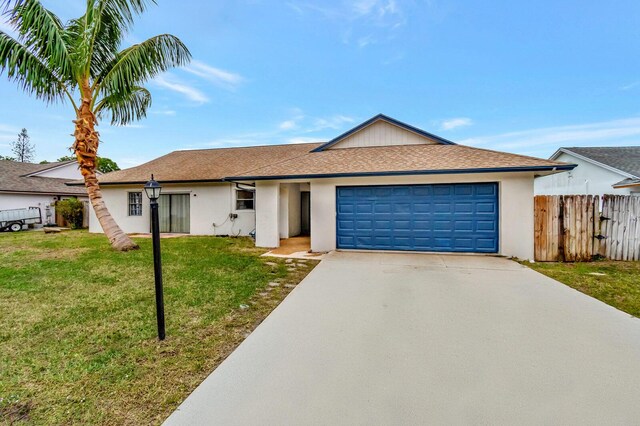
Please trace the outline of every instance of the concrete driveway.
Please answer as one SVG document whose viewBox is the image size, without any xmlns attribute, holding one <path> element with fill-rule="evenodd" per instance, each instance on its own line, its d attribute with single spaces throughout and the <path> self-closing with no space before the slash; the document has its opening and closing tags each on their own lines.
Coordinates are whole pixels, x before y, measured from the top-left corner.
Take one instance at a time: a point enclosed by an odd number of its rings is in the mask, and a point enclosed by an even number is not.
<svg viewBox="0 0 640 426">
<path fill-rule="evenodd" d="M 167 421 L 167 425 L 217 424 L 222 425 L 354 425 L 459 424 L 634 424 L 640 423 L 640 321 L 518 264 L 502 258 L 473 256 L 361 253 L 331 253 L 252 334 L 192 394 Z"/>
</svg>

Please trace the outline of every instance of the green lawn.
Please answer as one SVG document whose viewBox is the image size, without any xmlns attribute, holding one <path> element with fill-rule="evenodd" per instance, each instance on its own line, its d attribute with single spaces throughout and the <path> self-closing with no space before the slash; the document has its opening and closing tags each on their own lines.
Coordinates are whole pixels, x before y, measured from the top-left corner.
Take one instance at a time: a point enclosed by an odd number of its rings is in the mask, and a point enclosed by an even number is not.
<svg viewBox="0 0 640 426">
<path fill-rule="evenodd" d="M 111 251 L 105 236 L 73 231 L 59 234 L 36 232 L 0 233 L 0 423 L 24 422 L 34 424 L 158 424 L 231 352 L 316 264 L 312 260 L 293 268 L 279 260 L 258 257 L 264 250 L 255 249 L 248 238 L 187 237 L 162 239 L 167 329 L 167 341 L 157 342 L 151 240 L 139 238 L 140 250 L 126 253 Z M 281 285 L 273 287 L 268 284 L 275 281 Z"/>
<path fill-rule="evenodd" d="M 522 262 L 527 266 L 584 293 L 600 300 L 618 309 L 640 318 L 640 262 L 606 261 L 595 261 L 584 263 L 534 263 Z"/>
</svg>

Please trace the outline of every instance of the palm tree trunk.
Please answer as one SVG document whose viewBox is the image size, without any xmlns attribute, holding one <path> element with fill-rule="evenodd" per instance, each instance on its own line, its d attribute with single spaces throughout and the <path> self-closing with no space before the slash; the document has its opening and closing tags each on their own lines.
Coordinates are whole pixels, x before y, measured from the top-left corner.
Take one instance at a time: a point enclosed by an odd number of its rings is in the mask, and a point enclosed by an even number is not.
<svg viewBox="0 0 640 426">
<path fill-rule="evenodd" d="M 99 134 L 95 130 L 96 118 L 91 109 L 91 98 L 83 96 L 82 102 L 77 114 L 77 120 L 74 120 L 75 126 L 75 141 L 73 146 L 85 184 L 89 198 L 97 218 L 110 242 L 113 248 L 120 251 L 126 251 L 140 248 L 128 235 L 124 233 L 110 214 L 102 197 L 96 174 L 96 159 L 99 142 Z M 89 89 L 88 83 L 81 89 Z M 85 93 L 89 93 L 89 90 L 80 90 Z"/>
</svg>

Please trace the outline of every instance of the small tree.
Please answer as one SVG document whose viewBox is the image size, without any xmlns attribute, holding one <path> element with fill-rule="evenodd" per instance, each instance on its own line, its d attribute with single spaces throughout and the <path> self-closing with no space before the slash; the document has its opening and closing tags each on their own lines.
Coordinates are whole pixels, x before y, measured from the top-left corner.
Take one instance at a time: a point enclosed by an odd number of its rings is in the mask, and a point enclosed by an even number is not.
<svg viewBox="0 0 640 426">
<path fill-rule="evenodd" d="M 77 229 L 82 227 L 83 223 L 84 209 L 84 203 L 74 198 L 58 201 L 56 204 L 56 209 L 62 216 L 65 220 L 73 229 Z"/>
<path fill-rule="evenodd" d="M 25 127 L 18 135 L 18 139 L 11 144 L 12 148 L 12 151 L 15 156 L 16 161 L 21 162 L 32 162 L 35 154 L 35 145 L 30 142 L 30 138 Z"/>
<path fill-rule="evenodd" d="M 12 161 L 16 161 L 15 158 L 7 156 L 4 156 L 0 155 L 0 160 Z"/>
<path fill-rule="evenodd" d="M 97 157 L 97 169 L 102 173 L 107 173 L 120 170 L 120 169 L 116 162 L 108 158 L 104 157 Z"/>
</svg>

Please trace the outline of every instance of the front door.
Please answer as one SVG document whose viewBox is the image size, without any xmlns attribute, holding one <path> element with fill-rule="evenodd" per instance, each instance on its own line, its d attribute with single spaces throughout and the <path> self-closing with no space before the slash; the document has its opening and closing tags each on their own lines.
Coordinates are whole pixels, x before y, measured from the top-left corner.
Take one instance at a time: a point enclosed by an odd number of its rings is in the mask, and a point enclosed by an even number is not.
<svg viewBox="0 0 640 426">
<path fill-rule="evenodd" d="M 159 201 L 159 209 L 160 233 L 190 233 L 190 194 L 161 194 Z"/>
</svg>

